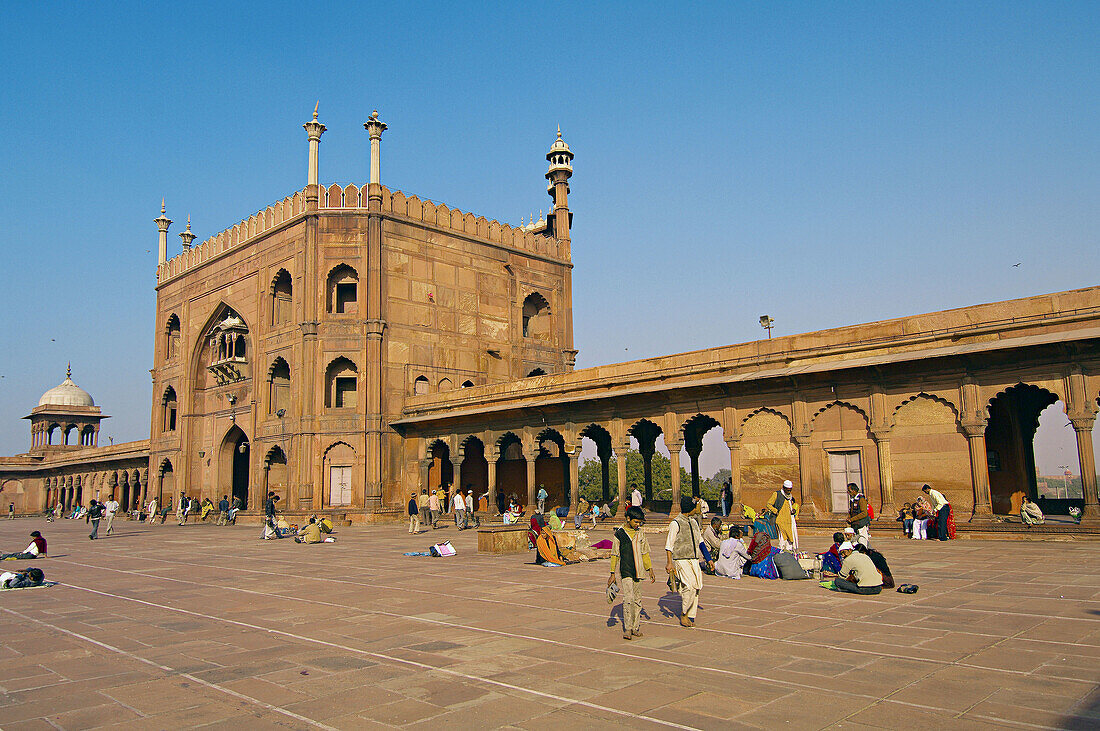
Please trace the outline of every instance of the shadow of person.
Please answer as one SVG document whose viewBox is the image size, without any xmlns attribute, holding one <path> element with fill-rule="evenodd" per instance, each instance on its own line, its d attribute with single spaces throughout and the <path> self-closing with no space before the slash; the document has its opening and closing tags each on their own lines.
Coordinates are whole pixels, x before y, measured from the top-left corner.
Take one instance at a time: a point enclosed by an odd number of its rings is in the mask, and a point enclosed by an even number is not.
<svg viewBox="0 0 1100 731">
<path fill-rule="evenodd" d="M 617 624 L 624 624 L 624 619 L 623 608 L 621 602 L 612 607 L 607 618 L 607 627 L 613 627 Z"/>
<path fill-rule="evenodd" d="M 667 618 L 674 618 L 679 616 L 679 609 L 682 602 L 680 595 L 678 593 L 668 592 L 657 601 L 658 608 L 663 616 Z"/>
</svg>

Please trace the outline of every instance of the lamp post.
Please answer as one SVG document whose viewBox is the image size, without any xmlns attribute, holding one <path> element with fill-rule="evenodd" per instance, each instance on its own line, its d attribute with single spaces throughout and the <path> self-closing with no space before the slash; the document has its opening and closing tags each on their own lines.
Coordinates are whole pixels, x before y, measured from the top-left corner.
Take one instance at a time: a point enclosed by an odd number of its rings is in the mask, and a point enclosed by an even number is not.
<svg viewBox="0 0 1100 731">
<path fill-rule="evenodd" d="M 1063 489 L 1061 497 L 1063 499 L 1068 499 L 1068 478 L 1071 473 L 1068 465 L 1060 465 L 1059 468 L 1062 472 L 1063 478 Z"/>
<path fill-rule="evenodd" d="M 768 338 L 771 339 L 772 333 L 772 329 L 774 325 L 774 319 L 767 314 L 760 316 L 759 321 L 760 325 L 768 331 Z"/>
</svg>

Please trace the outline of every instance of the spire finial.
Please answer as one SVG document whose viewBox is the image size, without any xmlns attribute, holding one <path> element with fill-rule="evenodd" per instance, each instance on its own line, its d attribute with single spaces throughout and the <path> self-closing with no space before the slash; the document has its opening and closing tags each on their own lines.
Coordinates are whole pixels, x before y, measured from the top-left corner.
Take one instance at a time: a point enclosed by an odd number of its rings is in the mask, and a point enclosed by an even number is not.
<svg viewBox="0 0 1100 731">
<path fill-rule="evenodd" d="M 189 232 L 190 231 L 191 225 L 191 218 L 190 214 L 188 214 L 186 228 Z"/>
<path fill-rule="evenodd" d="M 165 199 L 163 196 L 162 199 L 161 213 L 164 214 L 166 213 Z"/>
<path fill-rule="evenodd" d="M 67 379 L 71 379 L 71 360 L 67 365 L 67 371 L 66 375 Z"/>
<path fill-rule="evenodd" d="M 318 117 L 319 101 L 319 99 L 315 105 L 315 108 L 313 112 L 313 120 L 316 121 Z"/>
<path fill-rule="evenodd" d="M 561 124 L 557 125 L 557 138 L 560 139 L 561 139 L 562 135 L 561 132 L 560 125 Z"/>
</svg>

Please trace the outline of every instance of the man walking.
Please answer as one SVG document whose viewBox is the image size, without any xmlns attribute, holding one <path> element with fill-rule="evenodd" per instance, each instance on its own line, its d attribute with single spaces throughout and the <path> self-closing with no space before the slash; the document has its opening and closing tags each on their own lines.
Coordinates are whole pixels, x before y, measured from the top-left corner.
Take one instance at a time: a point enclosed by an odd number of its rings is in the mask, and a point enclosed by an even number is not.
<svg viewBox="0 0 1100 731">
<path fill-rule="evenodd" d="M 115 515 L 121 506 L 112 495 L 104 506 L 106 522 L 106 535 L 111 535 L 113 524 L 113 520 Z"/>
<path fill-rule="evenodd" d="M 432 523 L 430 505 L 430 498 L 427 492 L 426 488 L 422 488 L 421 493 L 418 498 L 418 506 L 419 518 L 421 526 L 426 526 Z"/>
<path fill-rule="evenodd" d="M 633 485 L 631 495 L 631 506 L 641 508 L 643 503 L 643 499 L 642 494 L 638 488 L 637 485 Z"/>
<path fill-rule="evenodd" d="M 419 502 L 415 490 L 411 495 L 408 505 L 409 526 L 408 531 L 409 534 L 419 534 L 420 530 L 420 513 Z"/>
<path fill-rule="evenodd" d="M 622 597 L 623 617 L 622 629 L 624 641 L 641 636 L 640 624 L 642 571 L 647 572 L 651 583 L 656 580 L 652 567 L 649 545 L 642 528 L 645 522 L 644 512 L 639 507 L 631 506 L 626 509 L 626 523 L 615 531 L 613 553 L 611 557 L 611 575 L 607 581 L 610 588 L 618 577 Z"/>
<path fill-rule="evenodd" d="M 466 498 L 467 516 L 466 514 L 467 523 L 473 523 L 474 527 L 480 527 L 480 521 L 476 514 L 476 504 L 473 491 L 474 490 L 470 489 L 467 492 Z M 473 485 L 467 485 L 468 489 Z"/>
<path fill-rule="evenodd" d="M 86 522 L 90 522 L 92 529 L 89 538 L 93 540 L 97 539 L 98 535 L 98 530 L 100 522 L 103 516 L 103 508 L 95 499 L 91 500 L 86 518 Z"/>
<path fill-rule="evenodd" d="M 9 503 L 8 514 L 8 520 L 15 520 L 15 508 L 14 503 Z"/>
<path fill-rule="evenodd" d="M 148 506 L 149 522 L 150 525 L 155 525 L 158 514 L 158 499 L 154 496 L 151 500 Z"/>
<path fill-rule="evenodd" d="M 858 537 L 857 541 L 869 549 L 869 525 L 870 521 L 867 502 L 858 485 L 850 482 L 847 486 L 849 498 L 849 516 L 847 520 L 848 524 L 856 533 Z"/>
<path fill-rule="evenodd" d="M 265 502 L 265 529 L 260 537 L 264 538 L 268 535 L 267 528 L 268 526 L 278 535 L 275 522 L 276 516 L 276 508 L 275 503 L 281 498 L 272 491 L 270 491 Z"/>
<path fill-rule="evenodd" d="M 429 521 L 433 529 L 436 529 L 438 521 L 442 513 L 438 491 L 432 490 L 429 495 L 428 503 L 429 507 Z"/>
<path fill-rule="evenodd" d="M 455 490 L 452 501 L 452 506 L 454 513 L 454 518 L 456 526 L 460 531 L 467 527 L 466 512 L 466 507 L 464 497 L 460 490 Z"/>
<path fill-rule="evenodd" d="M 700 563 L 702 556 L 700 545 L 702 538 L 702 532 L 695 519 L 700 510 L 700 505 L 690 496 L 681 498 L 681 513 L 670 523 L 665 547 L 667 559 L 666 570 L 670 578 L 670 586 L 675 591 L 679 590 L 682 602 L 680 621 L 681 626 L 693 629 L 698 608 L 699 595 L 702 585 L 702 573 Z"/>
<path fill-rule="evenodd" d="M 922 491 L 927 495 L 935 513 L 936 529 L 936 538 L 941 541 L 949 540 L 948 525 L 948 519 L 950 512 L 950 505 L 944 495 L 926 484 L 922 487 Z"/>
<path fill-rule="evenodd" d="M 218 505 L 219 515 L 215 525 L 224 526 L 228 524 L 229 518 L 230 503 L 227 495 L 223 495 Z"/>
<path fill-rule="evenodd" d="M 186 521 L 187 512 L 189 501 L 185 493 L 181 490 L 176 509 L 176 513 L 178 525 L 183 526 Z"/>
<path fill-rule="evenodd" d="M 545 502 L 548 497 L 548 494 L 543 484 L 540 484 L 537 494 L 538 513 L 545 513 Z"/>
</svg>

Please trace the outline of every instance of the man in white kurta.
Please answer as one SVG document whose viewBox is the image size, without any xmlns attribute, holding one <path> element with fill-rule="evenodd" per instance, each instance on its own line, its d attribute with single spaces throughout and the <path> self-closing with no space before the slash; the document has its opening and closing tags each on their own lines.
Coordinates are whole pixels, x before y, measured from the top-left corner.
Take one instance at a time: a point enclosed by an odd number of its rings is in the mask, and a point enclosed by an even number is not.
<svg viewBox="0 0 1100 731">
<path fill-rule="evenodd" d="M 667 559 L 666 570 L 671 578 L 676 579 L 671 583 L 678 588 L 682 601 L 680 624 L 685 627 L 693 627 L 698 608 L 699 593 L 702 586 L 702 573 L 700 565 L 702 554 L 699 546 L 702 540 L 702 533 L 696 520 L 700 507 L 690 496 L 681 501 L 681 512 L 670 524 L 665 547 Z"/>
</svg>

